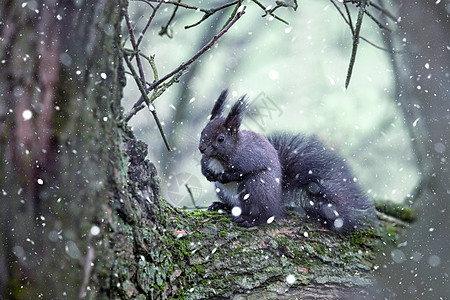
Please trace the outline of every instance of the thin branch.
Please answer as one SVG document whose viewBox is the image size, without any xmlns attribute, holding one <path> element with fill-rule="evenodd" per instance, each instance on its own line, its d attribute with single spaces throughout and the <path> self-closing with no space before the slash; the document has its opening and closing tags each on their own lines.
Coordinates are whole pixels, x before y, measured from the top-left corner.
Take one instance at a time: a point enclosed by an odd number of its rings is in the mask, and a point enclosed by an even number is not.
<svg viewBox="0 0 450 300">
<path fill-rule="evenodd" d="M 151 67 L 153 72 L 154 80 L 158 80 L 159 78 L 156 66 L 154 60 L 155 55 L 147 56 L 141 52 L 139 52 L 139 55 L 146 59 Z M 132 61 L 132 57 L 133 59 L 135 53 L 133 50 L 125 48 L 121 49 L 126 52 L 127 55 L 130 55 L 130 61 Z M 148 86 L 149 85 L 152 84 L 147 82 Z"/>
<path fill-rule="evenodd" d="M 206 14 L 214 10 L 214 11 L 218 11 L 229 6 L 231 6 L 238 3 L 239 1 L 230 2 L 216 8 L 211 9 L 207 9 L 191 5 L 186 4 L 181 2 L 170 1 L 166 1 L 164 0 L 164 4 L 169 4 L 187 9 L 198 11 L 202 12 Z M 140 0 L 138 1 L 151 2 L 156 2 L 160 0 Z"/>
<path fill-rule="evenodd" d="M 124 14 L 129 32 L 130 36 L 130 40 L 133 47 L 134 53 L 137 54 L 139 53 L 139 49 L 136 42 L 135 38 L 134 29 L 131 23 L 129 16 L 127 8 L 124 13 Z M 145 78 L 145 74 L 143 68 L 140 58 L 140 55 L 135 55 L 136 59 L 136 62 L 139 70 L 140 78 L 141 82 L 144 87 L 144 90 L 147 90 L 147 86 Z"/>
<path fill-rule="evenodd" d="M 144 102 L 139 105 L 133 107 L 130 111 L 124 114 L 124 121 L 127 122 L 135 115 L 140 111 L 146 107 L 146 105 Z"/>
<path fill-rule="evenodd" d="M 351 16 L 349 12 L 348 8 L 345 2 L 344 1 L 344 6 L 345 6 L 348 18 L 347 20 L 347 18 L 344 14 L 341 9 L 335 1 L 336 0 L 330 0 L 331 2 L 335 7 L 344 20 L 350 27 L 353 36 L 354 32 L 353 25 L 351 20 Z"/>
<path fill-rule="evenodd" d="M 364 41 L 373 47 L 380 50 L 387 52 L 391 52 L 392 51 L 388 49 L 378 45 L 370 41 L 362 36 L 360 36 L 360 39 Z"/>
<path fill-rule="evenodd" d="M 283 23 L 287 25 L 289 25 L 289 23 L 283 19 L 274 14 L 268 10 L 267 10 L 265 6 L 257 0 L 251 0 L 266 12 L 266 13 L 263 17 L 268 14 L 269 14 L 274 18 Z"/>
<path fill-rule="evenodd" d="M 156 88 L 152 93 L 150 98 L 149 99 L 152 104 L 158 97 L 159 97 L 171 86 L 175 83 L 179 82 L 179 78 L 183 75 L 183 70 L 181 70 L 181 71 L 173 76 L 168 82 L 164 83 L 159 87 Z M 136 103 L 129 112 L 125 113 L 124 116 L 124 120 L 127 122 L 136 114 L 145 107 L 144 99 L 142 95 L 141 95 L 140 99 Z"/>
<path fill-rule="evenodd" d="M 157 117 L 156 107 L 153 105 L 155 104 L 150 104 L 148 107 L 154 118 L 158 128 L 160 132 L 167 150 L 170 152 L 172 151 L 172 150 L 169 144 L 166 136 L 164 133 L 161 122 L 160 121 L 158 115 Z"/>
<path fill-rule="evenodd" d="M 168 29 L 175 16 L 178 9 L 179 5 L 176 5 L 172 14 L 166 25 L 162 27 L 159 33 L 161 36 L 165 34 L 170 38 L 172 38 L 172 33 L 169 32 Z M 180 4 L 181 0 L 178 0 L 178 4 Z"/>
<path fill-rule="evenodd" d="M 205 13 L 202 18 L 198 21 L 190 25 L 187 25 L 183 28 L 185 29 L 189 29 L 194 27 L 200 24 L 210 17 L 213 14 L 211 13 Z"/>
<path fill-rule="evenodd" d="M 389 17 L 392 21 L 397 22 L 398 20 L 398 18 L 396 17 L 387 10 L 381 6 L 378 5 L 372 1 L 369 1 L 370 6 L 371 6 L 383 13 L 385 16 Z"/>
<path fill-rule="evenodd" d="M 232 12 L 228 18 L 225 22 L 221 29 L 222 30 L 231 22 L 236 15 L 239 8 L 241 7 L 242 3 L 243 0 L 239 0 L 237 4 L 234 8 Z"/>
<path fill-rule="evenodd" d="M 197 208 L 198 210 L 198 206 L 197 206 L 192 192 L 188 184 L 185 184 L 185 186 L 190 196 L 190 198 L 193 204 L 194 208 Z"/>
<path fill-rule="evenodd" d="M 389 31 L 391 31 L 391 29 L 390 29 L 383 24 L 373 16 L 370 12 L 366 10 L 365 12 L 367 16 L 368 16 L 377 24 L 379 28 Z"/>
<path fill-rule="evenodd" d="M 191 64 L 214 45 L 216 41 L 226 33 L 236 21 L 240 19 L 245 12 L 245 6 L 239 11 L 230 23 L 225 27 L 216 35 L 205 45 L 195 54 L 187 61 L 183 63 L 178 67 L 160 79 L 152 83 L 149 87 L 150 91 L 175 74 L 189 66 Z"/>
<path fill-rule="evenodd" d="M 352 33 L 353 36 L 354 34 L 354 28 L 351 19 L 351 15 L 346 2 L 344 2 L 344 5 L 346 10 L 347 18 L 345 15 L 341 9 L 337 4 L 335 0 L 330 0 L 344 20 L 346 24 L 348 24 L 350 29 Z M 379 46 L 360 35 L 359 38 L 374 47 L 380 50 L 388 52 L 392 52 L 390 50 L 383 47 Z"/>
<path fill-rule="evenodd" d="M 353 36 L 354 34 L 354 29 L 352 20 L 350 11 L 349 10 L 348 6 L 346 2 L 344 2 L 344 7 L 345 7 L 348 18 L 348 23 L 350 27 L 352 34 Z M 336 8 L 339 10 L 339 9 L 335 3 Z M 334 1 L 332 1 L 333 3 L 334 5 Z M 345 20 L 345 17 L 344 18 Z"/>
<path fill-rule="evenodd" d="M 234 2 L 230 2 L 216 8 L 208 10 L 203 11 L 204 13 L 202 19 L 195 23 L 190 25 L 185 26 L 185 29 L 187 29 L 191 28 L 200 24 L 218 11 L 222 10 L 231 6 L 235 5 L 239 3 L 239 1 L 232 1 Z"/>
<path fill-rule="evenodd" d="M 142 56 L 147 59 L 151 68 L 153 72 L 154 80 L 158 80 L 159 77 L 155 62 L 154 63 L 154 59 L 155 55 L 148 57 L 141 53 Z"/>
<path fill-rule="evenodd" d="M 181 71 L 187 68 L 191 64 L 195 61 L 203 54 L 213 46 L 217 40 L 225 34 L 242 16 L 245 12 L 245 6 L 241 6 L 243 7 L 237 10 L 236 14 L 230 22 L 204 46 L 187 61 L 183 63 L 178 67 L 171 72 L 160 79 L 156 79 L 148 88 L 148 92 L 152 91 L 162 83 Z M 139 99 L 133 106 L 132 110 L 126 114 L 125 120 L 129 121 L 128 120 L 140 110 L 144 107 L 140 105 L 145 101 L 144 94 Z M 148 99 L 147 93 L 145 93 L 145 97 Z M 153 71 L 155 72 L 156 67 Z"/>
<path fill-rule="evenodd" d="M 187 9 L 189 9 L 199 11 L 206 13 L 208 10 L 206 9 L 194 6 L 179 2 L 169 1 L 164 1 L 164 4 L 170 4 L 181 7 Z M 151 1 L 154 2 L 156 2 L 156 0 Z"/>
<path fill-rule="evenodd" d="M 354 33 L 353 36 L 353 44 L 351 57 L 348 69 L 346 78 L 345 87 L 347 89 L 349 84 L 353 69 L 354 64 L 356 59 L 357 48 L 359 43 L 359 35 L 362 24 L 363 17 L 365 13 L 367 2 L 367 0 L 361 0 L 360 5 L 360 7 Z"/>
<path fill-rule="evenodd" d="M 133 74 L 129 71 L 124 71 L 124 73 L 128 75 L 133 76 Z M 152 83 L 146 82 L 147 86 L 148 85 Z M 130 60 L 131 62 L 131 59 Z"/>
<path fill-rule="evenodd" d="M 164 2 L 164 0 L 160 0 L 157 6 L 155 8 L 151 3 L 147 3 L 152 7 L 153 10 L 151 15 L 146 25 L 141 33 L 139 38 L 137 42 L 137 46 L 139 46 L 144 36 L 155 16 L 157 11 L 161 6 Z"/>
<path fill-rule="evenodd" d="M 266 9 L 266 14 L 262 16 L 264 17 L 268 14 L 273 16 L 276 10 L 283 7 L 289 8 L 289 7 L 296 11 L 298 7 L 297 1 L 294 1 L 289 4 L 285 2 L 281 1 L 274 1 L 276 2 L 276 6 L 270 9 Z M 291 4 L 294 3 L 293 5 Z"/>
<path fill-rule="evenodd" d="M 154 61 L 155 55 L 147 56 L 141 52 L 139 52 L 139 55 L 146 59 L 150 66 L 153 72 L 153 74 L 154 80 L 158 80 L 159 78 L 158 72 Z M 149 83 L 148 83 L 149 85 L 151 84 Z"/>
<path fill-rule="evenodd" d="M 123 57 L 128 67 L 132 73 L 136 83 L 138 86 L 142 96 L 144 97 L 144 100 L 152 114 L 154 118 L 159 130 L 162 137 L 165 145 L 168 151 L 172 151 L 169 145 L 161 124 L 156 112 L 156 109 L 149 99 L 147 94 L 147 90 L 144 87 L 139 77 L 131 63 L 126 53 L 123 53 Z"/>
</svg>

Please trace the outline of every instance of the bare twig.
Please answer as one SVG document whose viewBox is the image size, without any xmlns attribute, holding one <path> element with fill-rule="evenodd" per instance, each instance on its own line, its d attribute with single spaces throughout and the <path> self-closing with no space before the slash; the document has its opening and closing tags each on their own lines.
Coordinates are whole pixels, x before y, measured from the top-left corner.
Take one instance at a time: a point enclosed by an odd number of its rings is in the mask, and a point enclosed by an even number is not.
<svg viewBox="0 0 450 300">
<path fill-rule="evenodd" d="M 360 36 L 360 39 L 364 41 L 373 47 L 378 49 L 382 51 L 388 52 L 392 52 L 390 50 L 384 47 L 378 45 L 370 41 L 362 36 Z"/>
<path fill-rule="evenodd" d="M 344 5 L 346 9 L 346 14 L 347 12 L 348 20 L 347 18 L 344 14 L 341 9 L 338 5 L 335 0 L 330 0 L 331 2 L 335 7 L 344 20 L 349 26 L 351 30 L 353 36 L 354 32 L 354 30 L 353 25 L 351 20 L 351 16 L 349 11 L 348 8 L 347 4 L 344 1 Z"/>
<path fill-rule="evenodd" d="M 137 106 L 133 106 L 133 108 L 128 112 L 124 114 L 124 118 L 123 118 L 125 122 L 127 122 L 135 115 L 140 111 L 145 108 L 146 104 L 144 102 Z"/>
<path fill-rule="evenodd" d="M 378 5 L 372 1 L 369 1 L 370 5 L 371 6 L 383 13 L 383 15 L 384 15 L 391 19 L 392 21 L 397 22 L 398 20 L 398 18 L 392 14 L 387 10 L 383 7 L 379 5 Z"/>
<path fill-rule="evenodd" d="M 241 11 L 239 11 L 230 23 L 225 27 L 216 35 L 205 45 L 187 61 L 183 63 L 178 67 L 160 79 L 152 83 L 149 87 L 150 91 L 175 74 L 189 66 L 191 64 L 214 45 L 216 41 L 226 33 L 236 21 L 240 19 L 245 12 L 245 7 L 243 7 Z"/>
<path fill-rule="evenodd" d="M 188 184 L 185 184 L 185 186 L 189 194 L 194 207 L 194 208 L 198 208 L 198 206 L 197 206 L 191 190 Z"/>
<path fill-rule="evenodd" d="M 354 35 L 354 30 L 353 23 L 351 18 L 351 14 L 349 10 L 348 6 L 346 2 L 344 2 L 344 6 L 348 17 L 348 21 L 347 23 L 349 24 L 351 31 L 352 35 Z M 335 3 L 333 0 L 332 0 L 333 4 L 335 4 L 336 8 L 339 10 L 339 8 Z M 344 19 L 346 18 L 343 15 Z"/>
<path fill-rule="evenodd" d="M 348 24 L 351 31 L 352 35 L 354 35 L 354 29 L 352 21 L 350 12 L 348 8 L 347 2 L 344 2 L 344 6 L 346 10 L 347 18 L 344 13 L 338 5 L 335 0 L 330 0 L 344 20 L 346 24 Z M 380 50 L 387 52 L 391 52 L 391 50 L 385 48 L 377 45 L 364 37 L 360 35 L 359 38 L 374 47 Z"/>
<path fill-rule="evenodd" d="M 369 16 L 378 26 L 379 27 L 382 29 L 389 31 L 391 31 L 391 29 L 390 29 L 383 24 L 373 16 L 370 12 L 366 10 L 365 12 L 367 16 Z"/>
<path fill-rule="evenodd" d="M 353 44 L 351 57 L 348 69 L 346 78 L 345 87 L 347 89 L 349 84 L 353 69 L 354 64 L 356 59 L 357 48 L 359 43 L 359 35 L 362 24 L 363 17 L 365 13 L 367 2 L 367 0 L 361 0 L 360 5 L 358 16 L 353 37 Z"/>
<path fill-rule="evenodd" d="M 170 18 L 166 24 L 166 25 L 162 27 L 159 33 L 161 36 L 165 34 L 170 38 L 172 38 L 172 33 L 168 31 L 168 29 L 174 18 L 178 9 L 179 5 L 176 5 L 172 14 Z M 178 3 L 176 4 L 180 4 L 181 0 L 178 0 Z"/>
<path fill-rule="evenodd" d="M 178 2 L 172 1 L 164 1 L 164 4 L 170 4 L 181 7 L 187 9 L 189 9 L 199 11 L 206 13 L 209 10 L 202 8 L 186 4 L 179 1 Z M 151 2 L 155 2 L 158 0 L 152 0 Z M 151 1 L 147 0 L 148 1 L 150 2 Z"/>
<path fill-rule="evenodd" d="M 293 9 L 295 11 L 297 10 L 298 6 L 296 1 L 294 1 L 288 4 L 287 2 L 279 1 L 275 1 L 276 4 L 275 7 L 268 9 L 270 8 L 266 8 L 266 13 L 262 16 L 264 17 L 268 14 L 273 16 L 276 10 L 283 7 L 289 7 Z"/>
<path fill-rule="evenodd" d="M 137 44 L 138 48 L 144 36 L 155 16 L 157 11 L 161 6 L 164 2 L 164 0 L 160 0 L 157 6 L 155 7 L 150 3 L 146 2 L 152 7 L 153 10 L 151 15 L 139 38 L 137 42 Z"/>
<path fill-rule="evenodd" d="M 140 105 L 145 101 L 145 96 L 149 101 L 147 94 L 149 92 L 156 88 L 164 82 L 186 68 L 195 61 L 203 54 L 213 46 L 217 40 L 225 34 L 233 25 L 236 21 L 240 19 L 245 12 L 245 6 L 243 6 L 237 10 L 236 14 L 230 22 L 206 44 L 196 53 L 187 61 L 183 63 L 178 67 L 160 79 L 155 78 L 155 80 L 148 88 L 146 93 L 141 95 L 139 99 L 133 106 L 132 110 L 125 115 L 125 120 L 127 121 L 145 106 Z M 156 68 L 150 63 L 152 67 L 155 74 Z"/>
<path fill-rule="evenodd" d="M 212 15 L 216 13 L 216 12 L 224 9 L 237 4 L 240 2 L 238 1 L 232 1 L 234 2 L 230 2 L 216 8 L 208 10 L 203 10 L 204 14 L 201 20 L 193 24 L 185 26 L 185 29 L 188 29 L 198 25 L 207 19 Z"/>
<path fill-rule="evenodd" d="M 158 80 L 159 78 L 156 66 L 154 60 L 155 55 L 147 56 L 141 52 L 139 52 L 139 55 L 146 59 L 151 67 L 153 72 L 154 80 Z M 130 61 L 132 61 L 132 56 L 133 58 L 135 53 L 133 50 L 125 48 L 121 49 L 126 52 L 127 52 L 126 54 L 130 55 Z M 149 85 L 152 84 L 147 82 L 148 86 Z"/>
<path fill-rule="evenodd" d="M 149 107 L 150 112 L 151 112 L 154 118 L 158 128 L 162 137 L 167 150 L 170 152 L 172 150 L 169 144 L 166 136 L 164 133 L 161 122 L 160 121 L 158 115 L 157 117 L 156 106 L 155 108 L 154 104 L 150 104 Z"/>
<path fill-rule="evenodd" d="M 176 74 L 185 69 L 196 60 L 204 53 L 212 47 L 218 39 L 226 33 L 236 21 L 240 19 L 245 12 L 245 7 L 241 7 L 243 8 L 239 11 L 238 11 L 232 20 L 217 34 L 205 45 L 187 61 L 183 63 L 178 67 L 160 79 L 155 79 L 155 81 L 148 87 L 148 91 L 151 91 L 157 87 L 162 83 Z M 126 114 L 128 119 L 128 120 L 134 115 L 142 108 L 141 104 L 145 101 L 143 94 L 139 99 L 133 106 L 132 111 Z M 156 67 L 153 71 L 155 72 Z"/>
<path fill-rule="evenodd" d="M 165 145 L 168 151 L 172 151 L 169 145 L 165 134 L 163 130 L 162 125 L 157 115 L 155 106 L 152 104 L 147 94 L 147 90 L 144 87 L 139 77 L 131 63 L 131 62 L 126 54 L 127 53 L 123 53 L 123 57 L 128 67 L 132 73 L 133 77 L 135 81 L 138 86 L 142 96 L 144 97 L 144 100 L 152 114 L 154 118 L 159 130 L 162 137 Z"/>
<path fill-rule="evenodd" d="M 145 74 L 143 68 L 140 58 L 140 55 L 135 55 L 139 53 L 139 49 L 136 42 L 135 38 L 134 29 L 132 25 L 129 16 L 127 8 L 124 13 L 125 18 L 128 29 L 130 34 L 130 38 L 131 44 L 132 44 L 136 59 L 136 62 L 138 66 L 140 77 L 141 82 L 144 87 L 144 90 L 147 90 L 147 86 L 145 78 Z"/>
<path fill-rule="evenodd" d="M 287 25 L 289 25 L 289 23 L 283 19 L 274 14 L 268 10 L 267 9 L 264 5 L 257 0 L 251 0 L 266 12 L 266 14 L 262 16 L 264 16 L 268 14 L 272 16 L 274 18 L 283 23 Z"/>
<path fill-rule="evenodd" d="M 176 74 L 167 82 L 158 87 L 152 92 L 151 97 L 149 97 L 150 102 L 152 103 L 160 96 L 164 93 L 166 89 L 173 85 L 174 83 L 179 82 L 179 78 L 183 75 L 183 70 L 180 71 L 180 72 Z M 130 111 L 124 114 L 124 120 L 127 122 L 136 114 L 145 107 L 145 103 L 142 94 L 139 100 L 135 104 Z"/>
</svg>

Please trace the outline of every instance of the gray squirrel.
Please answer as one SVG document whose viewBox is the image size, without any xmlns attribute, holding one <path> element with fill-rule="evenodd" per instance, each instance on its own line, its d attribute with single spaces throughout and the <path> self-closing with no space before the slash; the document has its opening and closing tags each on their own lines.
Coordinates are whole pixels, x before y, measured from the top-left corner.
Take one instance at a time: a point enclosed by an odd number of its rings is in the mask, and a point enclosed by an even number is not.
<svg viewBox="0 0 450 300">
<path fill-rule="evenodd" d="M 202 154 L 201 171 L 207 180 L 215 183 L 216 193 L 220 201 L 212 203 L 208 210 L 224 210 L 233 213 L 231 220 L 243 227 L 250 227 L 272 222 L 276 218 L 284 217 L 286 208 L 291 208 L 303 215 L 321 220 L 327 226 L 336 232 L 347 232 L 369 224 L 376 224 L 376 214 L 373 202 L 362 191 L 344 160 L 313 136 L 293 135 L 285 133 L 277 134 L 267 138 L 255 132 L 239 129 L 247 104 L 244 95 L 235 103 L 226 117 L 222 116 L 227 97 L 227 89 L 220 94 L 211 112 L 210 120 L 201 133 L 199 149 Z"/>
</svg>

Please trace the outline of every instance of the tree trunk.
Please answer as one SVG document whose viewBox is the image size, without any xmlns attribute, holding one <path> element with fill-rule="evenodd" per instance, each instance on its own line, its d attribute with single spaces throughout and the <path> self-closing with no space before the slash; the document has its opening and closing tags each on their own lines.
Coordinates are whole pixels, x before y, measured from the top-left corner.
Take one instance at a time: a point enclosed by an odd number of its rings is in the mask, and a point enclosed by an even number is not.
<svg viewBox="0 0 450 300">
<path fill-rule="evenodd" d="M 108 208 L 119 204 L 122 186 L 126 183 L 126 173 L 122 175 L 125 159 L 120 143 L 122 134 L 118 129 L 121 96 L 124 80 L 119 53 L 121 12 L 127 1 L 64 1 L 48 0 L 27 2 L 7 0 L 0 3 L 0 60 L 1 64 L 0 81 L 0 117 L 1 161 L 0 168 L 2 208 L 1 214 L 0 294 L 9 298 L 46 299 L 67 297 L 73 299 L 77 297 L 83 284 L 87 283 L 92 269 L 89 260 L 102 254 L 106 246 L 96 244 L 100 232 L 107 231 Z"/>
<path fill-rule="evenodd" d="M 239 228 L 218 213 L 196 211 L 189 213 L 172 208 L 158 195 L 158 182 L 154 166 L 146 160 L 147 146 L 136 139 L 123 121 L 120 102 L 124 80 L 121 57 L 121 20 L 126 1 L 109 1 L 59 2 L 52 0 L 21 2 L 9 0 L 1 3 L 0 94 L 5 101 L 0 102 L 1 163 L 0 168 L 2 207 L 1 211 L 0 295 L 10 299 L 61 298 L 139 299 L 182 298 L 194 299 L 234 297 L 239 300 L 252 293 L 253 297 L 272 298 L 337 299 L 368 296 L 366 288 L 373 283 L 374 255 L 380 241 L 390 241 L 398 229 L 388 226 L 389 232 L 367 231 L 343 236 L 318 228 L 316 224 L 296 219 L 247 230 Z"/>
</svg>

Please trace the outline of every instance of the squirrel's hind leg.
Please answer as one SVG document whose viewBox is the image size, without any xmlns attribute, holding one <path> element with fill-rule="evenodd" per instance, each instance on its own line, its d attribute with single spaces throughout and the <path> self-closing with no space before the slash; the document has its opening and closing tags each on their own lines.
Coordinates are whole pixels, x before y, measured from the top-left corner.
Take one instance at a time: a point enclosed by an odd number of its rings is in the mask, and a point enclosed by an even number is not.
<svg viewBox="0 0 450 300">
<path fill-rule="evenodd" d="M 258 225 L 260 225 L 255 223 L 256 220 L 255 219 L 248 216 L 238 215 L 240 216 L 233 216 L 230 220 L 236 223 L 238 226 L 248 228 Z"/>
</svg>

